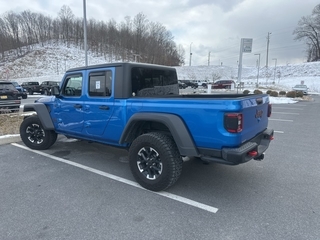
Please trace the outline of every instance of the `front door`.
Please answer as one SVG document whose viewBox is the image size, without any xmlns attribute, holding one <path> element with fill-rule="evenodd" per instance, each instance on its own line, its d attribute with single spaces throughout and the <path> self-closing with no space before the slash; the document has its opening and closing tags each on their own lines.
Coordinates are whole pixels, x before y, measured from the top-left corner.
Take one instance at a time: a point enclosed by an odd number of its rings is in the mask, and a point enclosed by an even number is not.
<svg viewBox="0 0 320 240">
<path fill-rule="evenodd" d="M 73 73 L 65 76 L 61 90 L 61 93 L 58 99 L 57 97 L 55 106 L 54 111 L 55 120 L 57 124 L 57 130 L 60 132 L 72 133 L 78 135 L 83 131 L 83 107 L 84 109 L 82 90 L 83 76 L 81 72 L 77 73 Z"/>
</svg>

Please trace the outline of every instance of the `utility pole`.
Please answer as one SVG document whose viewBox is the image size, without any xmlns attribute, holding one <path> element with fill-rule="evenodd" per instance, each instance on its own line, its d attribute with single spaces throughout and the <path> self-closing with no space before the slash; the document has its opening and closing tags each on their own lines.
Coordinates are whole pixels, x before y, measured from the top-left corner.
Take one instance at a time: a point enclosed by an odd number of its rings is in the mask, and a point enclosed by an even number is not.
<svg viewBox="0 0 320 240">
<path fill-rule="evenodd" d="M 193 42 L 191 42 L 190 45 L 190 55 L 189 66 L 191 66 L 191 59 L 192 57 L 191 46 Z"/>
<path fill-rule="evenodd" d="M 208 67 L 210 64 L 210 54 L 211 52 L 209 50 L 208 57 Z"/>
<path fill-rule="evenodd" d="M 259 83 L 259 76 L 260 62 L 260 53 L 256 54 L 253 55 L 258 55 L 259 57 L 259 58 L 257 66 L 258 69 L 257 74 L 257 81 L 256 86 L 258 89 Z"/>
<path fill-rule="evenodd" d="M 275 64 L 274 75 L 274 79 L 275 81 L 276 72 L 277 62 L 277 58 L 274 58 L 271 60 L 275 60 Z"/>
<path fill-rule="evenodd" d="M 267 47 L 266 62 L 266 68 L 268 68 L 268 55 L 269 49 L 270 35 L 273 33 L 269 32 L 268 31 L 267 42 Z"/>
</svg>

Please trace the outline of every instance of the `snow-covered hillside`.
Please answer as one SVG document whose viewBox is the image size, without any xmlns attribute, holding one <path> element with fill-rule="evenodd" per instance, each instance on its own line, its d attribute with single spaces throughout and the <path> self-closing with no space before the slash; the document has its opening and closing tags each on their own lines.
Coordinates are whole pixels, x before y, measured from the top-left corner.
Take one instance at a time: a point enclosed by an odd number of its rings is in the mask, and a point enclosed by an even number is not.
<svg viewBox="0 0 320 240">
<path fill-rule="evenodd" d="M 57 81 L 61 80 L 63 74 L 67 69 L 84 65 L 85 51 L 74 47 L 68 47 L 63 45 L 46 47 L 42 47 L 38 45 L 33 47 L 32 51 L 19 58 L 7 57 L 5 61 L 0 62 L 0 79 L 14 79 L 20 83 L 24 81 L 37 81 L 41 82 L 47 80 L 53 80 Z M 263 67 L 260 68 L 258 81 L 259 85 L 264 85 L 273 86 L 277 89 L 289 90 L 293 85 L 298 84 L 302 81 L 307 84 L 311 91 L 320 93 L 320 62 L 314 63 L 305 63 L 292 65 L 278 66 L 271 66 L 267 69 Z M 176 67 L 179 80 L 206 80 L 210 82 L 218 78 L 223 79 L 237 79 L 238 69 L 234 67 L 214 65 L 209 66 L 188 66 Z M 243 66 L 242 71 L 242 76 L 241 80 L 247 85 L 253 85 L 257 83 L 257 67 L 253 66 Z M 99 64 L 103 63 L 110 62 L 110 59 L 105 59 L 104 56 L 96 56 L 88 52 L 88 61 L 89 65 Z M 13 53 L 8 53 L 9 56 Z"/>
</svg>

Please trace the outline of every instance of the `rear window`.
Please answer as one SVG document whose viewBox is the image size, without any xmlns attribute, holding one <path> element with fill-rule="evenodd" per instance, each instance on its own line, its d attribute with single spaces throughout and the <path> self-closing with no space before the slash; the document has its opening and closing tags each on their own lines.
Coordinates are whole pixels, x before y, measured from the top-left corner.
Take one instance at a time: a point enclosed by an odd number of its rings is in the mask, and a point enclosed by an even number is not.
<svg viewBox="0 0 320 240">
<path fill-rule="evenodd" d="M 146 96 L 175 94 L 179 94 L 179 89 L 177 77 L 175 70 L 165 69 L 167 70 L 138 67 L 134 67 L 131 71 L 132 91 L 133 95 L 142 96 Z"/>
<path fill-rule="evenodd" d="M 24 85 L 39 85 L 39 82 L 25 82 Z"/>
<path fill-rule="evenodd" d="M 16 89 L 12 83 L 0 83 L 0 90 L 16 90 Z"/>
</svg>

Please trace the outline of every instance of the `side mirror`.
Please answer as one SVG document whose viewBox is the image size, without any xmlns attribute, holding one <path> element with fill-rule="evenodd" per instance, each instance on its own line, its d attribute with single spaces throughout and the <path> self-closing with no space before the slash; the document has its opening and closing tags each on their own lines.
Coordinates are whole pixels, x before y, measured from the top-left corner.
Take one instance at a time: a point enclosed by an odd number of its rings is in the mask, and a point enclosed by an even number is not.
<svg viewBox="0 0 320 240">
<path fill-rule="evenodd" d="M 51 93 L 52 95 L 57 97 L 58 96 L 60 95 L 60 90 L 59 86 L 52 86 L 51 89 Z"/>
</svg>

